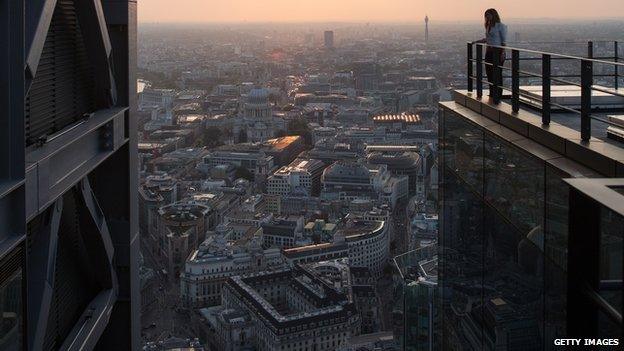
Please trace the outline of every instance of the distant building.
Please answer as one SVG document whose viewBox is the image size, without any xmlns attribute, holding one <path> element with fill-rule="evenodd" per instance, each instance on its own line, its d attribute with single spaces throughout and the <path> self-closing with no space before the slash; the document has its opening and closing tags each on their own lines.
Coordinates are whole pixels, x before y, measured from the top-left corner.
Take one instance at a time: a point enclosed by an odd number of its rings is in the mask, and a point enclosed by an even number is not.
<svg viewBox="0 0 624 351">
<path fill-rule="evenodd" d="M 390 227 L 389 222 L 370 221 L 355 218 L 349 220 L 343 228 L 339 229 L 335 236 L 335 243 L 346 242 L 349 248 L 349 262 L 352 267 L 365 267 L 369 269 L 374 276 L 379 277 L 388 262 L 390 250 Z"/>
<path fill-rule="evenodd" d="M 338 161 L 324 170 L 322 178 L 322 187 L 321 198 L 328 200 L 334 200 L 349 201 L 357 199 L 371 199 L 376 200 L 381 203 L 386 203 L 395 208 L 398 201 L 407 198 L 409 194 L 409 177 L 401 175 L 394 176 L 388 171 L 388 167 L 384 164 L 379 164 L 375 165 L 358 162 L 348 162 Z"/>
<path fill-rule="evenodd" d="M 355 267 L 351 268 L 347 258 L 316 262 L 304 266 L 314 272 L 318 277 L 342 292 L 348 295 L 351 300 L 355 301 L 356 306 L 361 319 L 361 333 L 370 333 L 379 331 L 380 327 L 380 302 L 376 292 L 376 281 L 367 268 Z"/>
<path fill-rule="evenodd" d="M 297 159 L 289 165 L 281 168 L 268 178 L 267 183 L 267 193 L 275 195 L 284 195 L 297 194 L 305 196 L 318 196 L 320 191 L 321 176 L 325 167 L 324 163 L 318 160 L 310 159 Z"/>
<path fill-rule="evenodd" d="M 396 175 L 407 176 L 409 184 L 409 195 L 413 196 L 418 193 L 418 189 L 424 186 L 422 177 L 419 177 L 421 166 L 421 160 L 420 155 L 416 152 L 404 151 L 406 150 L 399 147 L 398 149 L 403 151 L 393 151 L 396 149 L 381 149 L 378 151 L 370 151 L 367 158 L 368 162 L 372 164 L 383 164 L 387 166 L 389 171 Z"/>
<path fill-rule="evenodd" d="M 374 91 L 378 90 L 381 76 L 381 70 L 379 66 L 376 62 L 370 61 L 358 61 L 353 64 L 353 75 L 355 79 L 355 86 L 356 90 L 360 92 L 369 91 Z"/>
<path fill-rule="evenodd" d="M 354 198 L 375 198 L 375 192 L 369 169 L 363 163 L 338 161 L 333 164 L 324 170 L 322 177 L 322 184 L 323 188 L 321 197 L 332 199 L 348 200 Z"/>
<path fill-rule="evenodd" d="M 153 252 L 159 257 L 165 260 L 167 268 L 167 273 L 169 280 L 173 282 L 177 281 L 180 272 L 183 268 L 185 262 L 190 253 L 205 239 L 209 209 L 208 207 L 200 204 L 187 202 L 181 202 L 161 207 L 158 211 L 158 221 L 156 231 L 150 234 L 151 243 Z"/>
<path fill-rule="evenodd" d="M 366 334 L 355 336 L 350 339 L 344 344 L 339 347 L 336 351 L 375 351 L 379 350 L 384 351 L 397 351 L 401 350 L 399 343 L 394 337 L 393 332 L 389 331 L 385 332 L 381 332 Z"/>
<path fill-rule="evenodd" d="M 429 41 L 429 19 L 428 15 L 427 15 L 424 20 L 425 22 L 425 42 L 428 43 Z"/>
<path fill-rule="evenodd" d="M 258 229 L 249 233 L 251 234 L 236 240 L 231 240 L 235 234 L 227 235 L 227 228 L 220 228 L 217 233 L 207 239 L 190 255 L 180 276 L 180 292 L 183 303 L 188 306 L 197 307 L 215 306 L 221 304 L 222 286 L 226 279 L 232 276 L 278 268 L 282 266 L 283 260 L 279 248 L 262 249 L 262 230 Z"/>
<path fill-rule="evenodd" d="M 307 224 L 303 232 L 312 233 L 322 228 L 322 233 L 334 233 L 332 242 L 327 242 L 292 248 L 283 250 L 283 254 L 287 262 L 292 265 L 300 263 L 310 263 L 347 257 L 351 267 L 360 267 L 369 269 L 372 275 L 378 278 L 388 261 L 390 250 L 390 226 L 388 221 L 368 220 L 359 215 L 351 215 L 346 218 L 346 223 L 339 227 L 319 221 Z"/>
<path fill-rule="evenodd" d="M 256 152 L 244 151 L 213 150 L 203 157 L 203 163 L 207 169 L 208 169 L 222 165 L 231 165 L 245 169 L 254 175 L 268 175 L 274 167 L 274 158 L 261 151 Z"/>
<path fill-rule="evenodd" d="M 420 129 L 422 124 L 420 116 L 416 114 L 404 113 L 399 114 L 391 114 L 377 115 L 372 118 L 372 120 L 375 126 L 382 128 L 388 132 L 398 132 L 403 131 L 409 129 Z"/>
<path fill-rule="evenodd" d="M 233 119 L 233 135 L 238 138 L 243 134 L 245 140 L 238 141 L 261 142 L 276 137 L 278 131 L 286 131 L 286 125 L 283 118 L 273 116 L 273 111 L 271 103 L 269 100 L 269 91 L 264 88 L 254 88 L 246 96 L 242 113 Z"/>
<path fill-rule="evenodd" d="M 165 173 L 148 176 L 144 184 L 138 188 L 139 198 L 139 226 L 141 235 L 147 235 L 151 232 L 155 231 L 157 226 L 158 210 L 163 206 L 174 203 L 178 200 L 177 193 L 177 181 Z"/>
<path fill-rule="evenodd" d="M 334 32 L 330 30 L 324 32 L 324 47 L 327 49 L 333 49 L 334 47 Z"/>
<path fill-rule="evenodd" d="M 338 227 L 335 223 L 329 223 L 322 219 L 318 219 L 313 222 L 309 222 L 305 225 L 304 230 L 304 235 L 315 240 L 325 241 L 329 241 L 333 240 L 334 235 Z"/>
<path fill-rule="evenodd" d="M 312 271 L 299 267 L 276 271 L 251 274 L 229 278 L 223 288 L 223 308 L 239 311 L 251 321 L 251 326 L 245 332 L 249 337 L 254 348 L 261 351 L 314 349 L 319 350 L 334 350 L 352 336 L 360 334 L 360 316 L 354 302 L 349 300 L 349 295 L 338 290 Z M 218 335 L 217 339 L 223 340 L 224 344 L 231 344 L 231 335 L 224 334 L 225 329 L 219 325 L 220 321 L 217 318 L 215 329 Z"/>
<path fill-rule="evenodd" d="M 172 109 L 173 105 L 173 101 L 175 97 L 175 90 L 171 89 L 155 89 L 148 87 L 138 94 L 138 106 L 139 110 L 156 109 L 160 108 L 163 109 L 168 110 Z"/>
<path fill-rule="evenodd" d="M 220 165 L 230 165 L 243 168 L 255 175 L 267 176 L 273 171 L 275 167 L 286 165 L 293 161 L 304 148 L 303 139 L 299 136 L 287 136 L 273 139 L 270 139 L 260 143 L 242 143 L 222 146 L 207 153 L 203 158 L 203 162 L 197 167 L 207 174 L 211 169 Z"/>
<path fill-rule="evenodd" d="M 301 236 L 303 229 L 303 217 L 299 216 L 293 216 L 286 218 L 278 218 L 262 225 L 263 235 L 263 245 L 267 247 L 288 248 L 296 246 L 297 239 Z"/>
</svg>

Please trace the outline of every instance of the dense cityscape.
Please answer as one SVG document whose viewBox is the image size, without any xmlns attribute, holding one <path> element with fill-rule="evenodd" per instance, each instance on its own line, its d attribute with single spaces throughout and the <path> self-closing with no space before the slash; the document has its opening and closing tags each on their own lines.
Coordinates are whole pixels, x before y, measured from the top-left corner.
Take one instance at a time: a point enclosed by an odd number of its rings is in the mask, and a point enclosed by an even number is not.
<svg viewBox="0 0 624 351">
<path fill-rule="evenodd" d="M 345 350 L 365 349 L 400 350 L 406 342 L 426 349 L 432 329 L 428 322 L 434 319 L 433 301 L 437 287 L 438 199 L 438 102 L 451 100 L 450 89 L 466 88 L 465 43 L 480 37 L 479 25 L 432 24 L 428 17 L 420 24 L 237 24 L 184 26 L 145 24 L 139 28 L 138 85 L 139 150 L 141 183 L 139 191 L 141 247 L 142 339 L 150 351 L 178 343 L 215 350 Z M 588 44 L 575 34 L 582 27 L 588 38 L 616 38 L 622 25 L 616 22 L 601 25 L 583 23 L 519 24 L 512 26 L 513 46 L 523 47 L 539 41 L 542 50 L 553 50 L 565 41 L 568 54 L 583 54 Z M 596 51 L 607 52 L 613 48 L 596 43 Z M 315 325 L 324 326 L 313 333 L 305 332 Z M 405 305 L 407 294 L 417 299 Z"/>
</svg>

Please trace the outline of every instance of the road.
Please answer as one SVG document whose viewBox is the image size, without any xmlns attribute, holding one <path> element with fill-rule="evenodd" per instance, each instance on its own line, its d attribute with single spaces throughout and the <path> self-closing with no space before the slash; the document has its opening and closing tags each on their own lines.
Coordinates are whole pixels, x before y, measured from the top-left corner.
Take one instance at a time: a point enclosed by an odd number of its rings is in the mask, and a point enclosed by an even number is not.
<svg viewBox="0 0 624 351">
<path fill-rule="evenodd" d="M 162 272 L 164 265 L 160 264 L 151 254 L 148 250 L 142 250 L 145 260 L 145 264 L 157 273 L 158 286 L 160 298 L 157 303 L 152 304 L 142 313 L 141 320 L 141 333 L 143 343 L 150 341 L 157 342 L 173 336 L 181 338 L 195 338 L 189 327 L 189 313 L 181 305 L 179 295 L 179 287 L 174 284 L 170 284 L 167 278 Z"/>
</svg>

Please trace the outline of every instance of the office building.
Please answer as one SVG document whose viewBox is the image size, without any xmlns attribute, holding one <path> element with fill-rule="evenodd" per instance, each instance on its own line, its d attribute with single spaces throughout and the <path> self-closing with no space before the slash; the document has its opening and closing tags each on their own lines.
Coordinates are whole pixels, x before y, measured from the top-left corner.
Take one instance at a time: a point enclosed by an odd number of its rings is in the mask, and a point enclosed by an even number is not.
<svg viewBox="0 0 624 351">
<path fill-rule="evenodd" d="M 210 208 L 200 203 L 188 202 L 184 201 L 161 207 L 158 211 L 158 217 L 156 231 L 150 234 L 149 240 L 152 252 L 166 263 L 167 268 L 166 273 L 171 282 L 176 282 L 187 258 L 198 246 L 205 238 L 209 220 Z"/>
<path fill-rule="evenodd" d="M 517 85 L 510 99 L 497 104 L 479 96 L 481 86 L 468 85 L 471 91 L 454 91 L 454 101 L 440 103 L 439 126 L 441 152 L 438 159 L 440 204 L 439 243 L 441 305 L 439 309 L 442 333 L 439 340 L 443 349 L 485 349 L 500 348 L 530 350 L 554 349 L 554 338 L 568 337 L 622 338 L 621 303 L 602 299 L 607 290 L 621 299 L 622 285 L 608 287 L 608 280 L 622 278 L 622 233 L 624 226 L 624 197 L 616 188 L 624 183 L 624 144 L 608 137 L 606 128 L 591 120 L 599 106 L 622 98 L 608 95 L 587 98 L 591 94 L 592 60 L 570 59 L 583 70 L 585 89 L 544 85 L 543 90 L 530 87 L 538 96 L 538 106 L 530 108 L 516 100 L 516 92 L 525 88 Z M 550 113 L 551 107 L 546 97 L 550 92 L 558 102 L 574 108 L 583 105 L 578 114 L 561 111 Z M 563 87 L 567 90 L 563 96 L 557 92 Z"/>
<path fill-rule="evenodd" d="M 2 126 L 0 133 L 0 240 L 0 298 L 2 302 L 0 350 L 99 349 L 139 350 L 139 309 L 137 180 L 136 99 L 136 1 L 101 1 L 83 2 L 68 0 L 34 2 L 15 0 L 0 3 L 0 41 L 3 53 L 0 59 L 0 106 Z"/>
<path fill-rule="evenodd" d="M 268 247 L 287 248 L 294 247 L 301 239 L 303 228 L 303 216 L 291 216 L 289 217 L 285 217 L 274 219 L 268 223 L 262 224 L 263 238 L 263 246 Z"/>
<path fill-rule="evenodd" d="M 297 267 L 268 272 L 268 271 L 228 278 L 223 290 L 223 308 L 239 311 L 248 318 L 251 324 L 247 331 L 252 344 L 256 350 L 299 350 L 312 347 L 318 350 L 334 350 L 349 338 L 360 333 L 360 316 L 354 302 L 349 300 L 348 294 L 340 291 L 309 269 Z M 217 338 L 221 339 L 225 345 L 230 344 L 230 335 L 220 334 Z M 217 326 L 216 331 L 228 330 Z"/>
<path fill-rule="evenodd" d="M 424 20 L 425 22 L 425 42 L 428 43 L 429 41 L 429 19 L 428 15 L 426 15 Z"/>
<path fill-rule="evenodd" d="M 390 148 L 385 148 L 381 147 L 378 152 L 376 148 L 366 148 L 369 152 L 367 157 L 368 163 L 378 165 L 382 164 L 387 166 L 388 170 L 394 175 L 399 176 L 408 176 L 409 196 L 415 196 L 420 188 L 424 187 L 424 180 L 419 175 L 421 168 L 421 159 L 418 153 L 406 151 L 404 147 Z"/>
<path fill-rule="evenodd" d="M 334 32 L 329 30 L 324 32 L 324 47 L 327 49 L 333 49 L 334 47 Z"/>
<path fill-rule="evenodd" d="M 222 287 L 228 277 L 250 273 L 280 268 L 284 263 L 279 248 L 262 249 L 262 230 L 250 231 L 250 234 L 233 241 L 234 233 L 227 234 L 227 228 L 222 228 L 208 238 L 190 255 L 180 276 L 180 296 L 184 304 L 194 308 L 221 305 Z"/>
<path fill-rule="evenodd" d="M 398 272 L 399 278 L 396 282 L 397 289 L 400 293 L 399 303 L 402 307 L 402 324 L 398 334 L 403 350 L 418 351 L 431 351 L 440 349 L 441 324 L 438 315 L 438 301 L 440 288 L 438 284 L 438 245 L 432 244 L 409 251 L 394 258 L 393 261 Z"/>
<path fill-rule="evenodd" d="M 318 196 L 320 191 L 321 176 L 325 167 L 324 163 L 318 160 L 310 159 L 300 159 L 298 158 L 290 164 L 279 169 L 271 176 L 267 179 L 267 194 L 287 196 L 288 195 L 295 194 L 302 196 Z"/>
</svg>

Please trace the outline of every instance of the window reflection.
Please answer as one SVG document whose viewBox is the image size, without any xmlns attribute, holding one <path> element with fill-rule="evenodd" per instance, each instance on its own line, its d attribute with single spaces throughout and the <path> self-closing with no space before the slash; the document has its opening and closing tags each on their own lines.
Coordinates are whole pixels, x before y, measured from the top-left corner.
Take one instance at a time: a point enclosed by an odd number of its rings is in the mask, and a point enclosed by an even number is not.
<svg viewBox="0 0 624 351">
<path fill-rule="evenodd" d="M 554 349 L 553 340 L 567 334 L 566 320 L 567 300 L 567 281 L 568 229 L 569 189 L 567 184 L 561 179 L 567 176 L 551 167 L 546 167 L 545 222 L 544 246 L 545 272 L 544 282 L 545 294 L 545 323 L 544 327 L 545 339 L 544 344 L 546 349 Z"/>
<path fill-rule="evenodd" d="M 544 163 L 530 157 L 511 145 L 486 132 L 485 137 L 485 199 L 514 224 L 518 228 L 526 234 L 541 226 L 543 221 L 544 181 Z M 543 248 L 543 234 L 540 239 L 542 242 L 538 244 Z"/>
<path fill-rule="evenodd" d="M 601 230 L 600 243 L 600 274 L 601 286 L 600 295 L 613 307 L 622 315 L 622 290 L 621 286 L 623 277 L 623 254 L 624 248 L 623 243 L 624 219 L 609 209 L 603 208 L 601 212 L 601 222 L 600 226 Z M 613 334 L 607 334 L 606 337 Z"/>
<path fill-rule="evenodd" d="M 442 230 L 444 237 L 441 259 L 442 272 L 441 277 L 443 284 L 443 321 L 444 335 L 442 339 L 444 349 L 461 350 L 482 349 L 483 330 L 480 324 L 483 319 L 481 308 L 482 304 L 483 250 L 482 203 L 477 196 L 466 188 L 465 184 L 456 178 L 454 174 L 445 168 L 444 180 L 445 184 L 443 214 L 444 218 Z"/>
<path fill-rule="evenodd" d="M 445 115 L 445 129 L 443 155 L 445 164 L 467 183 L 473 187 L 481 193 L 483 178 L 483 131 L 478 127 L 464 120 L 452 113 L 447 112 Z"/>
</svg>

